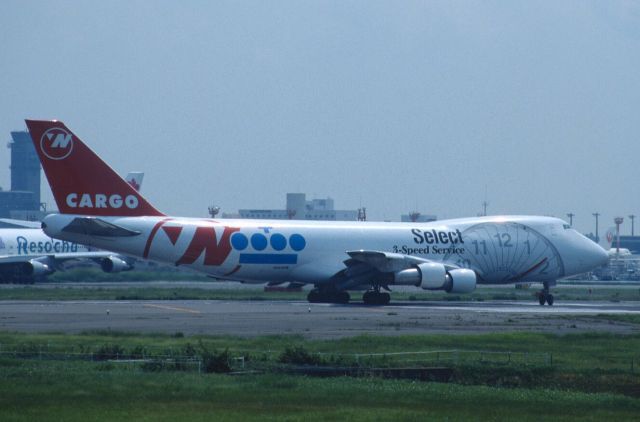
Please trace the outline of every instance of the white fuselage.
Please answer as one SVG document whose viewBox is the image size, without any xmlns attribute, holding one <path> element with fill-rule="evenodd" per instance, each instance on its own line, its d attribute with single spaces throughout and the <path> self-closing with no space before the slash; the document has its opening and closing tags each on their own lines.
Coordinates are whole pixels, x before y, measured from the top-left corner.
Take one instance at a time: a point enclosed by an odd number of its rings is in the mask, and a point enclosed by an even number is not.
<svg viewBox="0 0 640 422">
<path fill-rule="evenodd" d="M 173 217 L 103 217 L 99 219 L 140 234 L 129 236 L 89 236 L 66 232 L 64 228 L 77 216 L 65 214 L 54 214 L 44 218 L 45 232 L 53 237 L 156 261 L 189 267 L 217 278 L 255 283 L 287 281 L 322 284 L 344 269 L 348 251 L 362 250 L 388 252 L 421 258 L 475 271 L 479 283 L 496 284 L 537 281 L 546 282 L 588 271 L 606 263 L 607 255 L 603 249 L 556 218 L 518 216 L 486 217 L 446 220 L 427 223 L 324 222 L 291 220 L 198 219 Z"/>
<path fill-rule="evenodd" d="M 34 228 L 4 228 L 0 230 L 0 265 L 2 262 L 2 258 L 13 258 L 20 257 L 31 258 L 59 254 L 64 254 L 82 252 L 89 252 L 89 247 L 65 240 L 55 239 L 44 233 L 42 229 Z"/>
</svg>

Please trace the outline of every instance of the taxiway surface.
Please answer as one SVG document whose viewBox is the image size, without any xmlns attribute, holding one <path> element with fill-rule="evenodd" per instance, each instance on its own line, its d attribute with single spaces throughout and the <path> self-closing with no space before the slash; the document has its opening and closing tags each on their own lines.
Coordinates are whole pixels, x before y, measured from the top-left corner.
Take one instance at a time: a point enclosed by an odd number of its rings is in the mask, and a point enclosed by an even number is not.
<svg viewBox="0 0 640 422">
<path fill-rule="evenodd" d="M 638 303 L 567 302 L 552 307 L 529 303 L 505 301 L 467 302 L 405 302 L 383 307 L 351 305 L 310 304 L 304 301 L 237 301 L 177 300 L 173 301 L 0 301 L 0 330 L 24 332 L 62 332 L 73 333 L 95 330 L 105 330 L 156 333 L 172 333 L 243 336 L 282 335 L 300 335 L 310 338 L 333 338 L 363 334 L 388 335 L 440 333 L 478 333 L 516 331 L 567 333 L 594 331 L 630 334 L 640 332 L 640 325 L 629 322 L 612 320 L 606 315 L 627 314 L 640 314 Z"/>
</svg>

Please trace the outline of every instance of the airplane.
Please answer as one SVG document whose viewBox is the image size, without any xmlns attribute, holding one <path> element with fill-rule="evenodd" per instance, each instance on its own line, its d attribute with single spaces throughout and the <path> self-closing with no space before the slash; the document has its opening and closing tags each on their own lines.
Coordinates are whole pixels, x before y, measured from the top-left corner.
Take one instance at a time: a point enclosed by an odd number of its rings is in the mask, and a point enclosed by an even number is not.
<svg viewBox="0 0 640 422">
<path fill-rule="evenodd" d="M 606 263 L 609 256 L 602 248 L 557 218 L 533 216 L 494 216 L 445 220 L 425 223 L 363 222 L 326 222 L 312 221 L 191 218 L 168 216 L 158 210 L 128 184 L 60 121 L 25 120 L 60 211 L 44 218 L 42 226 L 46 234 L 58 239 L 81 243 L 144 259 L 192 268 L 217 279 L 253 283 L 295 282 L 315 285 L 306 298 L 311 302 L 346 303 L 350 301 L 349 291 L 364 290 L 363 302 L 368 305 L 387 305 L 390 301 L 389 290 L 400 285 L 456 293 L 471 293 L 478 284 L 508 284 L 541 282 L 544 288 L 538 293 L 539 304 L 553 305 L 554 299 L 550 289 L 558 279 L 591 270 Z"/>
<path fill-rule="evenodd" d="M 109 251 L 93 250 L 89 247 L 74 242 L 62 241 L 47 236 L 41 227 L 41 223 L 37 222 L 2 218 L 0 222 L 0 273 L 0 283 L 32 283 L 62 268 L 64 263 L 71 260 L 89 259 L 99 263 L 103 272 L 112 273 L 131 270 L 134 266 L 135 258 L 120 255 Z M 137 190 L 141 188 L 144 172 L 131 172 L 126 176 L 125 181 Z"/>
</svg>

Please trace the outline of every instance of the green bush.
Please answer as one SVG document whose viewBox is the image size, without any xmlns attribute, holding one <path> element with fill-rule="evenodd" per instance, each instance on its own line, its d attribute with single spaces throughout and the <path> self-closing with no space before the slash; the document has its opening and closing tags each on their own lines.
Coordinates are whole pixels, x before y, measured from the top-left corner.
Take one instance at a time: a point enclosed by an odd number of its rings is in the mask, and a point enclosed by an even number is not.
<svg viewBox="0 0 640 422">
<path fill-rule="evenodd" d="M 153 361 L 149 361 L 145 362 L 140 366 L 143 371 L 148 372 L 160 372 L 163 368 L 163 363 L 159 360 L 151 360 Z"/>
<path fill-rule="evenodd" d="M 115 344 L 104 344 L 95 351 L 93 356 L 94 360 L 105 360 L 116 359 L 127 355 L 126 354 L 125 349 L 119 345 Z"/>
<path fill-rule="evenodd" d="M 142 359 L 148 354 L 146 351 L 145 347 L 141 345 L 137 345 L 132 349 L 131 350 L 128 355 L 130 359 Z"/>
<path fill-rule="evenodd" d="M 201 340 L 199 343 L 200 355 L 202 362 L 202 368 L 205 373 L 226 373 L 231 372 L 232 369 L 229 363 L 230 357 L 228 349 L 220 352 L 216 351 L 211 351 L 206 348 Z"/>
<path fill-rule="evenodd" d="M 187 343 L 183 348 L 182 351 L 182 355 L 188 357 L 194 357 L 198 354 L 196 349 L 191 343 Z"/>
<path fill-rule="evenodd" d="M 291 347 L 287 347 L 282 353 L 277 360 L 281 363 L 289 364 L 306 365 L 319 365 L 323 363 L 319 355 L 310 353 L 302 346 L 295 346 Z"/>
</svg>

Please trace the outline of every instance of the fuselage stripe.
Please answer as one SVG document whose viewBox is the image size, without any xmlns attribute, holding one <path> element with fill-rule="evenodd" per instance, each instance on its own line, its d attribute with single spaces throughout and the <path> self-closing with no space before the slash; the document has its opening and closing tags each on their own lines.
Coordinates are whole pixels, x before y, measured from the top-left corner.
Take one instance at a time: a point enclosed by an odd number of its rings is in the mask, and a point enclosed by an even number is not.
<svg viewBox="0 0 640 422">
<path fill-rule="evenodd" d="M 168 221 L 172 220 L 171 218 L 167 218 L 161 220 L 153 227 L 147 240 L 143 254 L 144 259 L 148 258 L 149 253 L 152 242 L 157 232 L 161 227 L 162 225 Z"/>
<path fill-rule="evenodd" d="M 240 254 L 239 261 L 240 264 L 289 264 L 293 265 L 297 264 L 297 254 Z"/>
<path fill-rule="evenodd" d="M 527 275 L 534 271 L 539 267 L 544 264 L 547 260 L 546 256 L 545 258 L 529 269 L 523 273 L 517 276 L 512 278 L 511 280 L 518 280 L 523 278 Z"/>
</svg>

